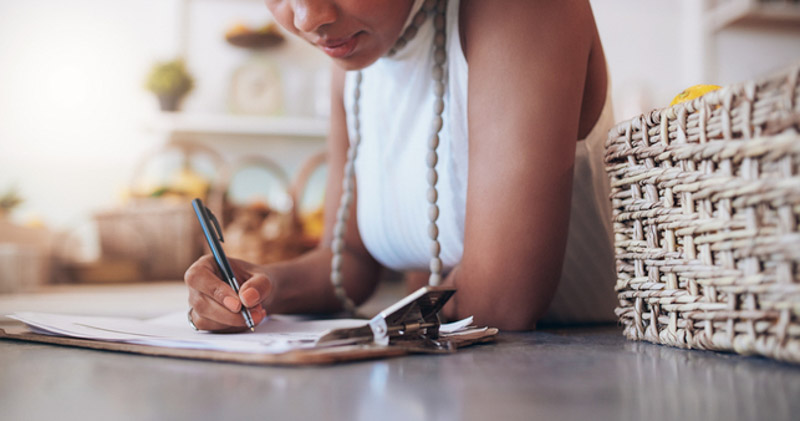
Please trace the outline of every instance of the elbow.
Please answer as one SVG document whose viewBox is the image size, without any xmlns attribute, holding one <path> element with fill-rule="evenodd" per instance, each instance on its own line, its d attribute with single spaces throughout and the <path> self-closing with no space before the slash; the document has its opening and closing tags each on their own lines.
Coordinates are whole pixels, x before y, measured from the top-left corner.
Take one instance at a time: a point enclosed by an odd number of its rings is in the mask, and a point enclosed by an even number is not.
<svg viewBox="0 0 800 421">
<path fill-rule="evenodd" d="M 529 331 L 535 329 L 538 321 L 542 315 L 530 315 L 522 317 L 517 317 L 513 316 L 509 317 L 501 317 L 497 319 L 497 323 L 493 325 L 487 324 L 487 326 L 494 326 L 503 331 Z"/>
<path fill-rule="evenodd" d="M 466 285 L 459 287 L 459 291 L 455 297 L 455 315 L 458 319 L 473 316 L 477 325 L 495 327 L 504 331 L 525 331 L 535 329 L 538 321 L 543 317 L 548 309 L 555 291 L 555 284 L 544 283 L 546 284 L 535 284 L 521 290 L 500 288 L 493 286 L 482 288 L 470 288 Z"/>
<path fill-rule="evenodd" d="M 545 313 L 546 308 L 534 306 L 527 303 L 518 305 L 500 305 L 496 307 L 484 306 L 486 307 L 475 307 L 472 310 L 468 309 L 464 311 L 464 316 L 473 315 L 476 325 L 495 327 L 503 331 L 526 331 L 535 329 L 538 322 Z"/>
</svg>

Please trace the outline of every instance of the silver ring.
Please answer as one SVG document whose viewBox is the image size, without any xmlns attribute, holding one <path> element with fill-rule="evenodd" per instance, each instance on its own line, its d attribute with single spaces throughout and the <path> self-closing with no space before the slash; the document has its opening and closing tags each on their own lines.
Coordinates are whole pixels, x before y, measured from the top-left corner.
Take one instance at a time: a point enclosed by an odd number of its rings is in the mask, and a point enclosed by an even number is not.
<svg viewBox="0 0 800 421">
<path fill-rule="evenodd" d="M 200 331 L 199 330 L 194 323 L 192 319 L 192 314 L 193 308 L 190 307 L 189 312 L 188 310 L 187 317 L 188 323 L 193 330 L 198 331 Z"/>
</svg>

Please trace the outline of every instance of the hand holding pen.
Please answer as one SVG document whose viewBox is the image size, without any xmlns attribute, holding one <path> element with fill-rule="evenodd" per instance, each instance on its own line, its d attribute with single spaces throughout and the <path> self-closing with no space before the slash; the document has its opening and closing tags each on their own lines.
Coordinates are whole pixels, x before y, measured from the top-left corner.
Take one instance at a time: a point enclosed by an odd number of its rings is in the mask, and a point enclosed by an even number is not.
<svg viewBox="0 0 800 421">
<path fill-rule="evenodd" d="M 238 267 L 240 275 L 247 275 L 246 282 L 239 291 L 240 285 L 232 266 L 221 246 L 223 239 L 220 225 L 213 213 L 203 205 L 202 201 L 195 199 L 192 204 L 212 254 L 201 258 L 186 271 L 185 280 L 190 289 L 189 301 L 192 307 L 188 313 L 189 323 L 196 329 L 222 332 L 237 331 L 245 327 L 251 330 L 267 316 L 261 305 L 264 297 L 259 296 L 259 288 L 247 286 L 270 283 L 266 276 Z M 249 266 L 244 262 L 235 260 L 237 266 Z"/>
</svg>

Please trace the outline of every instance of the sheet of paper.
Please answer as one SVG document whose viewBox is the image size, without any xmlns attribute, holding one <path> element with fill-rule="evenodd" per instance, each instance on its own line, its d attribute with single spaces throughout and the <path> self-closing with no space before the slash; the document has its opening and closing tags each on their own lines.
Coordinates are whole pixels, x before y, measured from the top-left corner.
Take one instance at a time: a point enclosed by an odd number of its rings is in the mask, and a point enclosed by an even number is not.
<svg viewBox="0 0 800 421">
<path fill-rule="evenodd" d="M 470 316 L 461 320 L 449 323 L 441 324 L 439 330 L 440 333 L 444 333 L 448 334 L 463 330 L 465 329 L 473 323 L 473 316 Z"/>
<path fill-rule="evenodd" d="M 330 329 L 359 327 L 366 324 L 366 320 L 344 319 L 320 320 L 307 320 L 301 317 L 289 316 L 272 316 L 257 326 L 255 332 L 227 334 L 218 334 L 206 332 L 197 332 L 190 328 L 187 322 L 185 313 L 175 313 L 148 320 L 124 318 L 94 317 L 41 313 L 16 313 L 7 317 L 23 322 L 39 333 L 97 340 L 122 342 L 155 346 L 215 350 L 235 352 L 278 353 L 306 347 L 313 347 L 317 339 Z"/>
</svg>

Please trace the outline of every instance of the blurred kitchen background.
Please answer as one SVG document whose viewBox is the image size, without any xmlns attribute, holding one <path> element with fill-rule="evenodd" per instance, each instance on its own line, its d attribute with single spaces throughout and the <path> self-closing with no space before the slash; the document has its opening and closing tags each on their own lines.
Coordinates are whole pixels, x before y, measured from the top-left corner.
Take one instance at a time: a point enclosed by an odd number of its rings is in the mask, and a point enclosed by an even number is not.
<svg viewBox="0 0 800 421">
<path fill-rule="evenodd" d="M 329 62 L 324 55 L 275 26 L 262 0 L 24 0 L 0 0 L 0 292 L 26 291 L 46 283 L 74 283 L 180 279 L 187 266 L 203 252 L 201 237 L 188 200 L 202 196 L 223 222 L 229 254 L 263 262 L 291 257 L 315 245 L 321 230 L 321 208 L 325 175 L 324 150 L 329 102 Z M 754 78 L 800 60 L 800 0 L 591 0 L 609 64 L 617 121 L 665 105 L 686 87 L 706 83 L 722 85 Z"/>
</svg>

